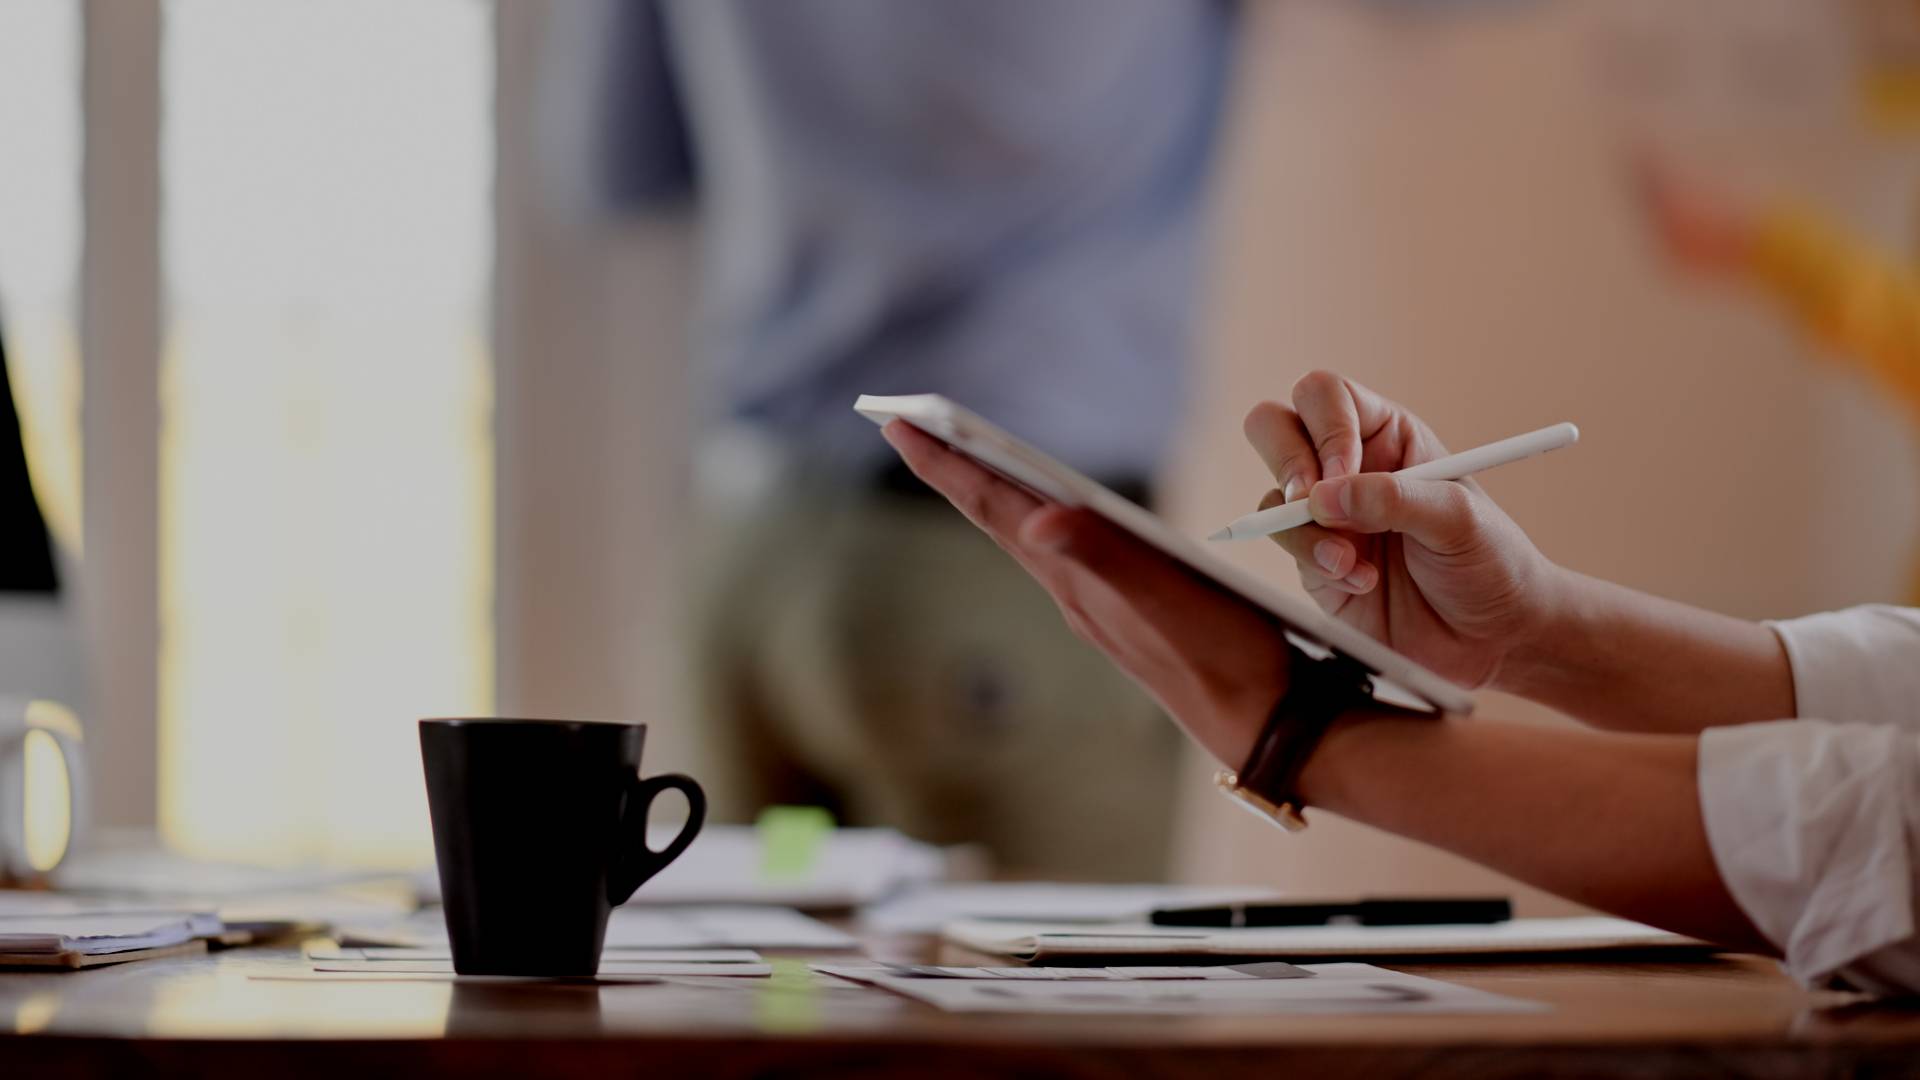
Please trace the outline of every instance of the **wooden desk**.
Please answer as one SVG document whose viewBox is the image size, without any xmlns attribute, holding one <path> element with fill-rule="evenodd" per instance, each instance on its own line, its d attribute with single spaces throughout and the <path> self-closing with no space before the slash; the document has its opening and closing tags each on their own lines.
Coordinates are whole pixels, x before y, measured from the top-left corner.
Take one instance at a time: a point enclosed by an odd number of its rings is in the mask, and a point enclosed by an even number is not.
<svg viewBox="0 0 1920 1080">
<path fill-rule="evenodd" d="M 66 973 L 0 975 L 0 1076 L 211 1073 L 274 1078 L 367 1076 L 452 1071 L 470 1075 L 613 1076 L 670 1073 L 720 1077 L 794 1073 L 829 1075 L 1289 1076 L 1431 1074 L 1478 1077 L 1551 1073 L 1920 1074 L 1920 1009 L 1852 1004 L 1844 996 L 1800 992 L 1767 961 L 1741 956 L 1697 963 L 1466 965 L 1407 965 L 1407 969 L 1553 1005 L 1553 1011 L 1525 1016 L 1222 1018 L 991 1017 L 947 1014 L 892 995 L 813 976 L 799 957 L 781 958 L 774 978 L 728 987 L 273 982 L 248 979 L 249 973 L 306 965 L 292 949 L 256 949 Z M 927 960 L 937 952 L 927 939 L 873 940 L 875 956 Z M 946 963 L 982 960 L 946 950 Z"/>
</svg>

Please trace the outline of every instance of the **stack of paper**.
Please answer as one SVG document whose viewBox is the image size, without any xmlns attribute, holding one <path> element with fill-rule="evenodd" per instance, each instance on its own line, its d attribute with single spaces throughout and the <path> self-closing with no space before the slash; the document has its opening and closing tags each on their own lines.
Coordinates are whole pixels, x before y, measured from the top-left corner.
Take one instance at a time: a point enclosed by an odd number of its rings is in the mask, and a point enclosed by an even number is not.
<svg viewBox="0 0 1920 1080">
<path fill-rule="evenodd" d="M 202 941 L 220 936 L 223 926 L 217 917 L 204 913 L 137 911 L 112 911 L 27 915 L 0 915 L 0 966 L 62 967 L 73 968 L 138 959 L 188 946 L 202 947 Z"/>
</svg>

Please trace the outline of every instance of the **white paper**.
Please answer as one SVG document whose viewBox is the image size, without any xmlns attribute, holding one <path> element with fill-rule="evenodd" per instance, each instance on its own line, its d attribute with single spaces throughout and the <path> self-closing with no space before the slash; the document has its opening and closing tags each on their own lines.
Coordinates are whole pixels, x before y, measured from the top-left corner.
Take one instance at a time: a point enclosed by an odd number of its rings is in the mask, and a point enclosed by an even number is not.
<svg viewBox="0 0 1920 1080">
<path fill-rule="evenodd" d="M 1362 964 L 1308 965 L 1314 977 L 1287 979 L 1131 980 L 1099 981 L 919 978 L 879 975 L 865 981 L 951 1012 L 1042 1014 L 1264 1015 L 1525 1013 L 1546 1010 L 1545 1005 Z"/>
<path fill-rule="evenodd" d="M 1134 884 L 1112 885 L 1032 883 L 952 883 L 920 886 L 864 910 L 859 917 L 863 928 L 881 932 L 938 932 L 946 923 L 965 918 L 1019 919 L 1040 922 L 1062 922 L 1140 920 L 1156 908 L 1230 903 L 1279 899 L 1271 889 Z"/>
<path fill-rule="evenodd" d="M 1445 956 L 1667 948 L 1704 949 L 1704 942 L 1626 920 L 1604 917 L 1516 919 L 1496 924 L 1421 926 L 1328 926 L 1228 929 L 1162 927 L 1143 924 L 1098 926 L 965 920 L 947 925 L 943 935 L 952 942 L 980 951 L 1032 959 L 1077 956 L 1270 956 L 1283 958 L 1369 956 Z"/>
</svg>

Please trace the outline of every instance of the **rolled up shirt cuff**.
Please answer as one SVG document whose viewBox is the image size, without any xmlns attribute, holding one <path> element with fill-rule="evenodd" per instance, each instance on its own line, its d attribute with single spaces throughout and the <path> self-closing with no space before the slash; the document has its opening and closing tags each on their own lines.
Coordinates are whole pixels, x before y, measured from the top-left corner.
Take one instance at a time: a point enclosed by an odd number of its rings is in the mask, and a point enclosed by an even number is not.
<svg viewBox="0 0 1920 1080">
<path fill-rule="evenodd" d="M 1915 967 L 1914 956 L 1872 955 L 1915 937 L 1912 799 L 1920 793 L 1920 737 L 1895 727 L 1796 720 L 1712 728 L 1702 733 L 1697 776 L 1704 822 L 1718 871 L 1734 900 L 1762 934 L 1782 952 L 1788 972 L 1809 987 L 1844 982 L 1876 993 L 1913 989 L 1904 978 L 1879 973 Z"/>
<path fill-rule="evenodd" d="M 1767 623 L 1781 641 L 1788 658 L 1795 687 L 1796 716 L 1837 722 L 1891 724 L 1920 729 L 1920 664 L 1908 659 L 1920 655 L 1920 610 L 1884 605 L 1870 605 Z"/>
</svg>

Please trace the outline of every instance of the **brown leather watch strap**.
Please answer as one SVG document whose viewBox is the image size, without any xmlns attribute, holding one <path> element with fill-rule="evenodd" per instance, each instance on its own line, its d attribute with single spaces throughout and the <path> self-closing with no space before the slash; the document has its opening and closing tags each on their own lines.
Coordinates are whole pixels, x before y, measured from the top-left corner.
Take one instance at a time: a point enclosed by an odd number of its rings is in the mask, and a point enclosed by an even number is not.
<svg viewBox="0 0 1920 1080">
<path fill-rule="evenodd" d="M 1278 807 L 1289 808 L 1297 815 L 1303 804 L 1295 792 L 1299 775 L 1330 727 L 1344 714 L 1373 702 L 1371 674 L 1362 664 L 1335 653 L 1316 660 L 1295 649 L 1291 654 L 1288 688 L 1273 707 L 1244 767 L 1237 772 L 1237 785 Z"/>
</svg>

